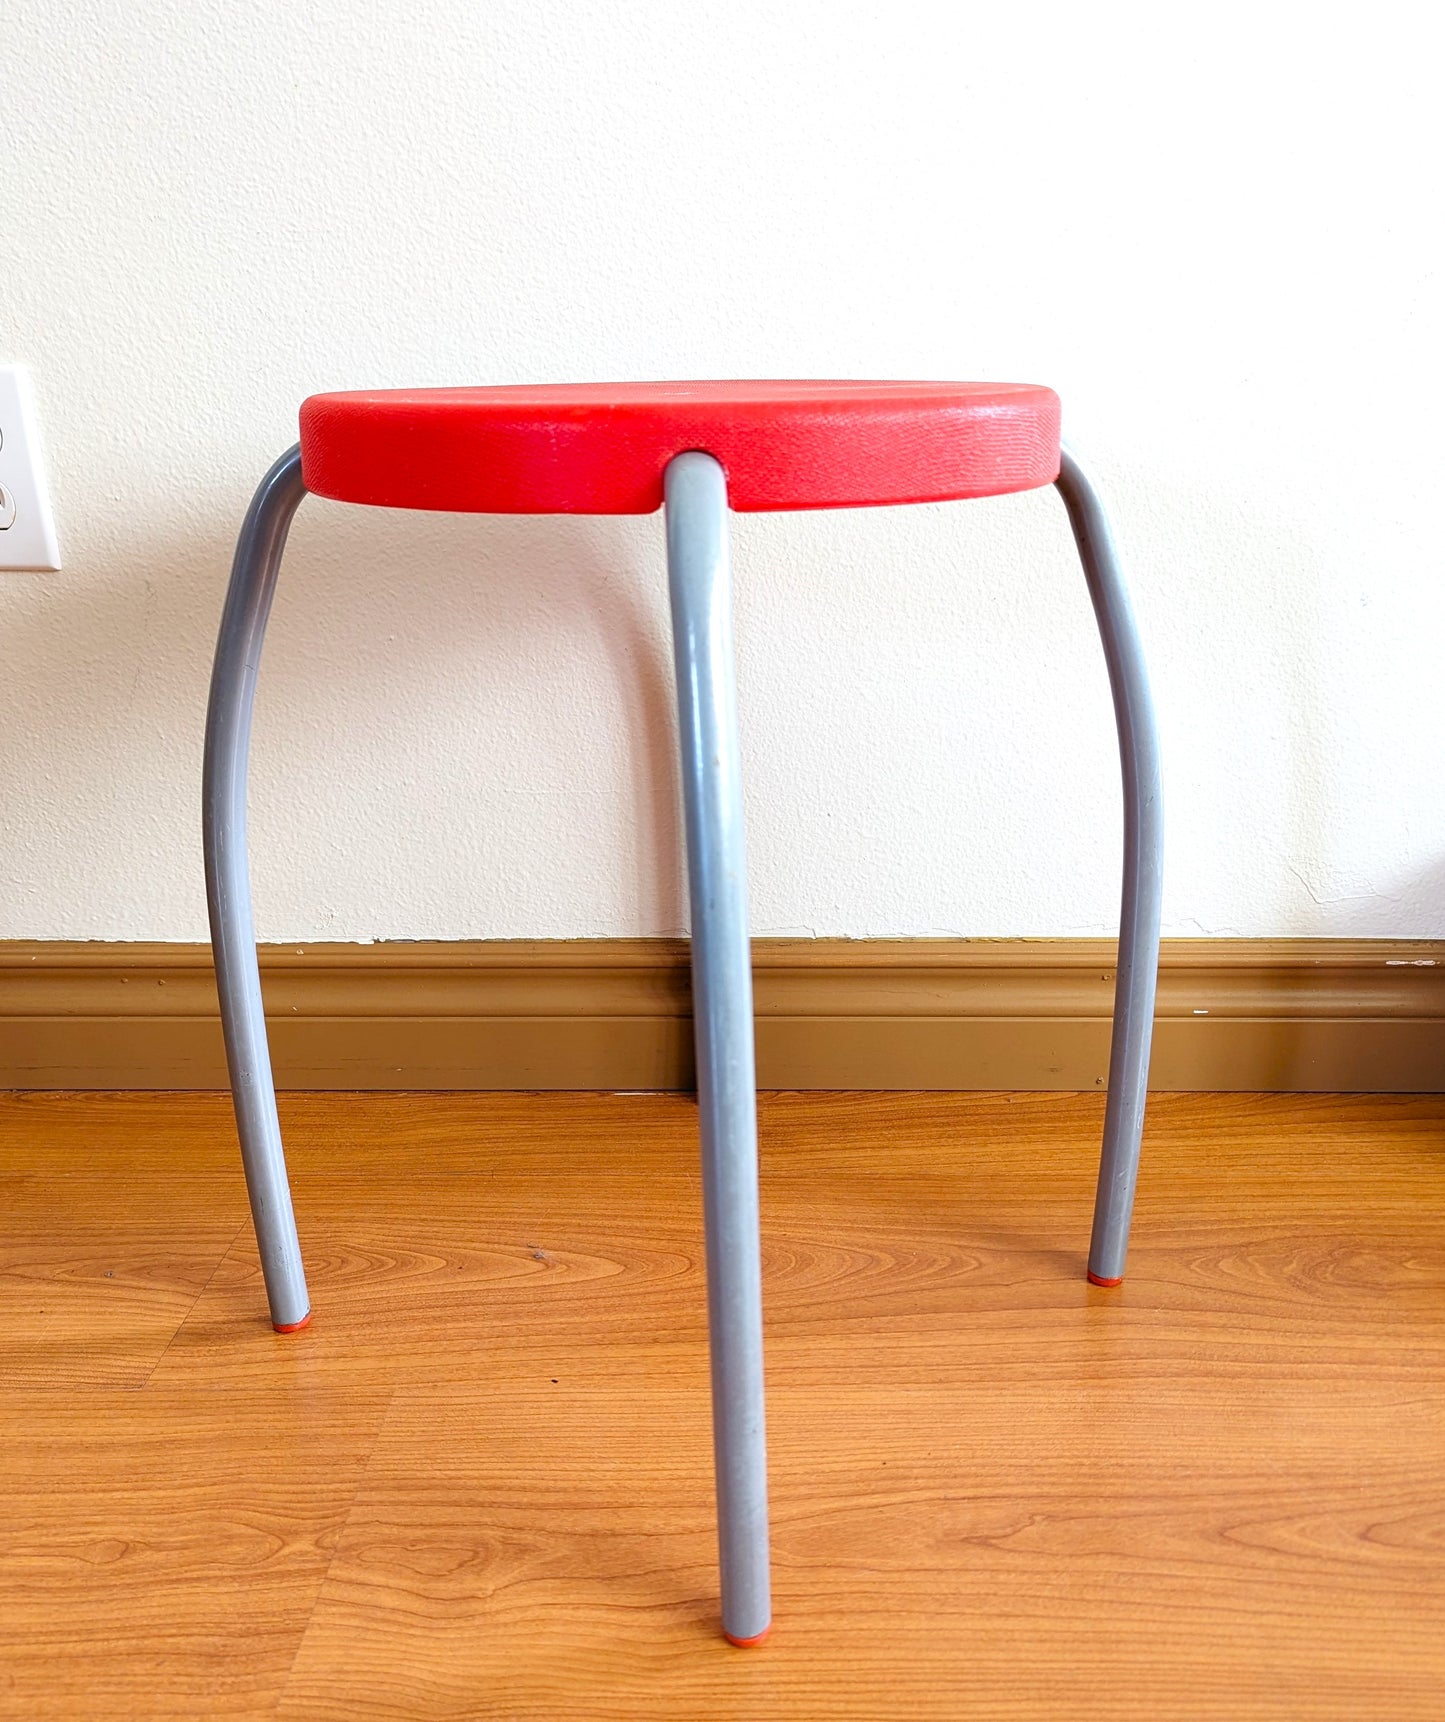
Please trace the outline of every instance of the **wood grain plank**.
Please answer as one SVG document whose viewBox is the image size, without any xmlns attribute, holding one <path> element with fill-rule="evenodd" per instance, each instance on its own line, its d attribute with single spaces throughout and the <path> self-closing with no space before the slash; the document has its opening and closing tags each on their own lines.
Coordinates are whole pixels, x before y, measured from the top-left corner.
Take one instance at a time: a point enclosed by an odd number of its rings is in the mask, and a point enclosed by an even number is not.
<svg viewBox="0 0 1445 1722">
<path fill-rule="evenodd" d="M 44 1174 L 53 1178 L 111 1173 L 126 1184 L 146 1177 L 207 1174 L 232 1175 L 239 1167 L 239 1151 L 228 1093 L 141 1093 L 123 1096 L 67 1091 L 0 1091 L 0 1173 Z"/>
<path fill-rule="evenodd" d="M 4 1215 L 0 1228 L 0 1388 L 28 1384 L 51 1389 L 80 1386 L 138 1387 L 147 1380 L 248 1220 L 241 1181 L 173 1176 L 157 1185 L 92 1176 L 0 1176 Z"/>
<path fill-rule="evenodd" d="M 1024 1379 L 1044 1371 L 1104 1368 L 1137 1376 L 1186 1374 L 1203 1357 L 1223 1367 L 1329 1367 L 1347 1376 L 1388 1347 L 1394 1370 L 1429 1374 L 1445 1366 L 1445 1337 L 1437 1320 L 1445 1287 L 1445 1212 L 1427 1200 L 1445 1166 L 1445 1103 L 1375 1098 L 1377 1126 L 1363 1136 L 1357 1107 L 1291 1099 L 1293 1115 L 1265 1102 L 1253 1134 L 1235 1097 L 1165 1097 L 1151 1125 L 1129 1277 L 1121 1291 L 1104 1295 L 1082 1279 L 1100 1122 L 1095 1097 L 1008 1097 L 765 1096 L 762 1114 L 764 1243 L 769 1351 L 795 1369 L 829 1372 L 850 1356 L 880 1379 L 969 1379 L 980 1367 Z M 398 1119 L 405 1143 L 355 1145 L 366 1177 L 325 1130 L 307 1135 L 297 1154 L 296 1200 L 317 1316 L 285 1357 L 251 1342 L 265 1309 L 253 1237 L 244 1229 L 163 1361 L 158 1380 L 260 1386 L 277 1376 L 342 1384 L 363 1370 L 390 1381 L 469 1382 L 496 1357 L 503 1369 L 585 1334 L 597 1343 L 596 1368 L 613 1374 L 652 1371 L 660 1343 L 681 1351 L 703 1342 L 704 1314 L 695 1110 L 672 1096 L 511 1100 L 449 1095 L 416 1104 L 433 1134 Z M 404 1148 L 408 1174 L 384 1176 L 370 1154 Z"/>
<path fill-rule="evenodd" d="M 36 1347 L 32 1391 L 0 1395 L 0 1713 L 33 1716 L 428 1717 L 994 1717 L 1023 1722 L 1105 1712 L 1125 1722 L 1437 1721 L 1445 1671 L 1445 1104 L 1439 1097 L 1161 1096 L 1153 1104 L 1129 1279 L 1111 1294 L 1081 1279 L 1102 1104 L 1098 1095 L 774 1095 L 762 1101 L 768 1352 L 780 1627 L 762 1652 L 732 1653 L 716 1636 L 695 1108 L 680 1096 L 288 1096 L 283 1106 L 318 1314 L 310 1330 L 284 1339 L 268 1329 L 224 1096 L 31 1097 L 0 1109 L 0 1194 L 35 1222 L 12 1260 L 20 1291 L 118 1297 L 105 1271 L 121 1260 L 127 1297 L 174 1298 L 168 1344 L 138 1323 L 110 1393 L 66 1386 L 104 1314 L 75 1312 L 66 1343 Z M 209 1257 L 192 1240 L 223 1212 L 240 1228 Z"/>
<path fill-rule="evenodd" d="M 387 1404 L 386 1393 L 363 1389 L 338 1394 L 96 1393 L 0 1395 L 0 1714 L 20 1718 L 266 1718 L 272 1715 Z"/>
<path fill-rule="evenodd" d="M 294 1170 L 370 1178 L 402 1169 L 430 1174 L 483 1173 L 504 1160 L 518 1173 L 542 1173 L 578 1156 L 616 1156 L 621 1137 L 629 1165 L 648 1155 L 695 1157 L 696 1107 L 691 1096 L 669 1093 L 295 1092 L 278 1097 L 288 1158 Z M 1105 1100 L 1098 1092 L 766 1092 L 759 1097 L 761 1131 L 771 1176 L 817 1164 L 831 1175 L 853 1163 L 873 1172 L 911 1157 L 919 1170 L 951 1173 L 959 1159 L 994 1149 L 1015 1159 L 1065 1144 L 1096 1153 Z M 1375 1179 L 1414 1175 L 1427 1164 L 1445 1163 L 1445 1095 L 1162 1093 L 1150 1096 L 1147 1142 L 1156 1153 L 1180 1150 L 1188 1164 L 1171 1165 L 1171 1180 L 1187 1169 L 1209 1178 L 1217 1167 L 1251 1172 L 1264 1144 L 1326 1175 L 1337 1158 L 1344 1178 L 1359 1179 L 1363 1153 L 1375 1147 Z M 0 1173 L 236 1175 L 240 1163 L 230 1101 L 225 1093 L 0 1091 Z M 1069 1177 L 1069 1166 L 1050 1162 L 1040 1180 Z"/>
<path fill-rule="evenodd" d="M 717 1638 L 706 1393 L 702 1383 L 659 1382 L 656 1396 L 620 1395 L 603 1385 L 399 1394 L 330 1571 L 278 1713 L 289 1718 L 560 1717 L 1038 1718 L 1102 1712 L 1144 1722 L 1176 1717 L 1421 1718 L 1434 1712 L 1445 1673 L 1445 1400 L 1366 1385 L 1331 1393 L 1328 1426 L 1303 1410 L 1298 1383 L 1080 1389 L 863 1385 L 839 1375 L 830 1394 L 775 1383 L 770 1396 L 777 1630 L 763 1651 L 739 1655 Z"/>
</svg>

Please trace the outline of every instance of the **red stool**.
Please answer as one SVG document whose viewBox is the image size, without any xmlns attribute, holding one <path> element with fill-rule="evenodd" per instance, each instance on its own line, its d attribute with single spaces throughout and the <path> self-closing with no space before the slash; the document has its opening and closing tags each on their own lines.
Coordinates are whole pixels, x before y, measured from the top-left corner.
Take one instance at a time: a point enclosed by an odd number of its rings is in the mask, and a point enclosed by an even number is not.
<svg viewBox="0 0 1445 1722">
<path fill-rule="evenodd" d="M 389 507 L 484 513 L 649 513 L 664 504 L 678 690 L 689 875 L 724 1633 L 736 1644 L 757 1643 L 770 1623 L 752 1008 L 728 563 L 727 512 L 901 504 L 989 496 L 1057 484 L 1069 515 L 1104 642 L 1120 737 L 1125 813 L 1125 870 L 1109 1091 L 1088 1278 L 1114 1286 L 1122 1277 L 1145 1103 L 1158 948 L 1162 843 L 1157 739 L 1142 652 L 1099 498 L 1077 462 L 1059 447 L 1059 400 L 1046 388 L 1001 384 L 850 382 L 712 382 L 367 392 L 314 396 L 301 406 L 301 440 L 264 478 L 241 530 L 218 641 L 208 713 L 204 799 L 208 896 L 221 1008 L 241 1147 L 273 1323 L 283 1333 L 307 1324 L 309 1304 L 279 1131 L 255 951 L 246 850 L 246 765 L 260 652 L 289 522 L 307 490 L 340 501 Z"/>
</svg>

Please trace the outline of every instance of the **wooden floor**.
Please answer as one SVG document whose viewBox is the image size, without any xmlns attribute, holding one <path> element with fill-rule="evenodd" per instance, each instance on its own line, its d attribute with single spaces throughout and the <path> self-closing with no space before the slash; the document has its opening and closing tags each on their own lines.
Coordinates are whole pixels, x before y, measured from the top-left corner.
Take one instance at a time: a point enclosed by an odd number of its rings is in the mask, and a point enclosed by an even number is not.
<svg viewBox="0 0 1445 1722">
<path fill-rule="evenodd" d="M 299 1095 L 282 1103 L 317 1316 L 295 1337 L 271 1333 L 223 1096 L 0 1096 L 0 1715 L 34 1718 L 834 1719 L 1421 1719 L 1445 1718 L 1445 1098 L 1161 1096 L 1153 1104 L 1128 1282 L 1108 1293 L 1082 1279 L 1101 1096 L 806 1095 L 766 1096 L 761 1109 L 777 1631 L 761 1650 L 732 1650 L 717 1630 L 694 1107 L 673 1096 Z"/>
</svg>

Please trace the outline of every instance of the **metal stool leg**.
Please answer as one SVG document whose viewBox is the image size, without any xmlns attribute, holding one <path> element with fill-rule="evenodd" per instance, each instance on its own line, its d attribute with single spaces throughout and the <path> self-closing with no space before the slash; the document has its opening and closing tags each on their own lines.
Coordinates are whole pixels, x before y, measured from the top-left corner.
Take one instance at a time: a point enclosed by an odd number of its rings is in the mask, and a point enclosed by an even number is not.
<svg viewBox="0 0 1445 1722">
<path fill-rule="evenodd" d="M 224 1034 L 243 1163 L 273 1324 L 282 1333 L 305 1326 L 310 1309 L 280 1134 L 257 964 L 246 847 L 246 796 L 248 753 L 259 659 L 285 541 L 293 515 L 305 493 L 299 447 L 280 457 L 259 486 L 240 531 L 216 649 L 206 727 L 203 796 L 204 845 L 211 933 Z"/>
<path fill-rule="evenodd" d="M 1147 1094 L 1159 951 L 1163 843 L 1160 756 L 1155 713 L 1139 636 L 1106 514 L 1093 485 L 1075 457 L 1065 449 L 1057 486 L 1068 511 L 1102 638 L 1113 695 L 1122 767 L 1124 814 L 1124 868 L 1115 1003 L 1104 1136 L 1087 1277 L 1097 1285 L 1116 1286 L 1123 1278 Z"/>
<path fill-rule="evenodd" d="M 691 910 L 693 995 L 701 1134 L 723 1629 L 734 1644 L 754 1644 L 767 1632 L 771 1618 L 767 1516 L 754 1047 L 743 818 L 732 637 L 726 480 L 720 464 L 704 453 L 690 452 L 674 457 L 665 474 L 666 533 L 678 694 Z"/>
</svg>

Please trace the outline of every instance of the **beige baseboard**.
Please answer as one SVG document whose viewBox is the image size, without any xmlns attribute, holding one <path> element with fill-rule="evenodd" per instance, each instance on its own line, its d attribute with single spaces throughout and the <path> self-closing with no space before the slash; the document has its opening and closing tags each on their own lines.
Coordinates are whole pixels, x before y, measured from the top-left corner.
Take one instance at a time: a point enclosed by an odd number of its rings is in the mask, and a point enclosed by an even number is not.
<svg viewBox="0 0 1445 1722">
<path fill-rule="evenodd" d="M 691 1086 L 688 947 L 677 940 L 285 946 L 263 949 L 262 968 L 278 1085 L 314 1089 L 653 1089 Z M 936 941 L 759 940 L 755 946 L 759 1081 L 765 1088 L 1082 1089 L 1104 1084 L 1115 952 L 1111 941 Z M 1389 1092 L 1445 1090 L 1445 941 L 1190 940 L 1165 942 L 1151 1082 L 1159 1089 Z M 190 944 L 0 943 L 0 1088 L 218 1088 L 227 1081 L 209 948 Z"/>
</svg>

